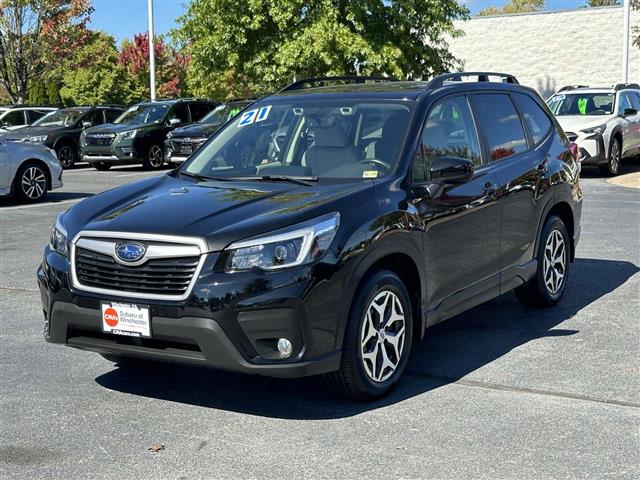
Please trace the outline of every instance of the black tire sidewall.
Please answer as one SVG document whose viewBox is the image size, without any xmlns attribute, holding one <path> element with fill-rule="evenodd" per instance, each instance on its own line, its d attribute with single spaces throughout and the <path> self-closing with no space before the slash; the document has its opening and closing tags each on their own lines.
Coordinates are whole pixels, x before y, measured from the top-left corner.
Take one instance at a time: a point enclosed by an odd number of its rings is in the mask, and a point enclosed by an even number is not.
<svg viewBox="0 0 640 480">
<path fill-rule="evenodd" d="M 48 172 L 40 165 L 33 163 L 26 163 L 19 168 L 14 181 L 14 195 L 24 202 L 32 203 L 40 201 L 46 196 L 50 186 Z M 27 169 L 32 167 L 36 167 L 42 172 L 45 178 L 45 186 L 44 191 L 40 197 L 34 198 L 27 196 L 22 187 L 22 178 Z"/>
<path fill-rule="evenodd" d="M 347 366 L 352 372 L 358 391 L 365 393 L 364 398 L 375 398 L 383 396 L 396 385 L 406 366 L 410 353 L 412 343 L 413 319 L 412 305 L 406 288 L 400 278 L 394 273 L 390 271 L 378 271 L 369 277 L 359 289 L 354 299 L 348 321 L 343 348 L 343 361 L 350 362 Z M 384 290 L 389 290 L 396 294 L 401 301 L 405 317 L 405 335 L 403 351 L 399 365 L 391 377 L 383 382 L 375 382 L 369 378 L 364 369 L 360 345 L 360 337 L 366 310 L 375 296 Z"/>
<path fill-rule="evenodd" d="M 61 144 L 56 150 L 56 156 L 57 156 L 60 163 L 63 167 L 64 168 L 69 168 L 73 166 L 76 162 L 77 160 L 77 154 L 75 150 L 72 145 L 66 144 Z M 60 157 L 60 153 L 64 148 L 69 148 L 71 155 L 71 163 L 66 165 L 61 162 Z"/>
<path fill-rule="evenodd" d="M 610 145 L 609 150 L 609 157 L 607 161 L 606 167 L 608 175 L 613 176 L 619 174 L 621 166 L 622 158 L 622 146 L 620 140 L 617 138 L 613 138 Z M 617 170 L 613 171 L 611 162 L 614 156 L 613 154 L 614 146 L 617 146 L 619 158 L 617 159 L 618 163 Z"/>
<path fill-rule="evenodd" d="M 557 303 L 562 297 L 568 282 L 570 269 L 571 245 L 569 235 L 566 226 L 560 217 L 553 215 L 545 222 L 538 247 L 537 262 L 538 264 L 536 276 L 536 280 L 537 288 L 542 296 L 546 304 L 553 305 Z M 554 295 L 549 292 L 545 283 L 544 274 L 544 259 L 545 247 L 548 237 L 554 230 L 558 230 L 561 234 L 565 243 L 566 253 L 566 257 L 565 273 L 561 289 Z"/>
</svg>

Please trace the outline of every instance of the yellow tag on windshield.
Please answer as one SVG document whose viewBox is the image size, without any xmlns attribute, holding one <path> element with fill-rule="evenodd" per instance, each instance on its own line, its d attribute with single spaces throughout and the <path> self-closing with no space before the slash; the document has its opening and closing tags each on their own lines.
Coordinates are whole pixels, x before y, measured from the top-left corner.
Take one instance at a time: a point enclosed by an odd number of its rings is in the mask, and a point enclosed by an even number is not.
<svg viewBox="0 0 640 480">
<path fill-rule="evenodd" d="M 369 171 L 364 171 L 362 177 L 365 178 L 377 178 L 378 174 L 378 171 L 376 170 L 371 171 L 371 170 Z"/>
</svg>

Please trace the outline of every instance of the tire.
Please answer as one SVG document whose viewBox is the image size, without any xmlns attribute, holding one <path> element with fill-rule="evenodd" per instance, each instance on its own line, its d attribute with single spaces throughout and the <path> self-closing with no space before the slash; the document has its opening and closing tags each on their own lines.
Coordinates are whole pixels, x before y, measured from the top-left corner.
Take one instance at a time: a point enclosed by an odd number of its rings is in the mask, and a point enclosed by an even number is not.
<svg viewBox="0 0 640 480">
<path fill-rule="evenodd" d="M 96 162 L 92 164 L 94 168 L 100 171 L 108 171 L 112 166 L 112 164 L 107 162 Z"/>
<path fill-rule="evenodd" d="M 342 350 L 342 357 L 340 369 L 324 376 L 327 383 L 338 394 L 353 400 L 366 401 L 382 397 L 388 393 L 395 387 L 405 368 L 411 348 L 413 327 L 411 302 L 405 286 L 400 278 L 392 271 L 380 270 L 368 277 L 355 295 L 347 323 Z M 383 314 L 387 322 L 391 320 L 391 305 L 399 316 L 384 328 L 379 328 L 379 317 L 377 310 L 384 306 Z M 396 341 L 389 340 L 397 337 Z"/>
<path fill-rule="evenodd" d="M 537 263 L 536 275 L 526 283 L 515 290 L 516 295 L 520 302 L 531 307 L 544 308 L 554 306 L 561 298 L 565 290 L 570 270 L 570 238 L 564 222 L 557 216 L 553 215 L 546 220 L 543 227 L 536 257 Z M 553 262 L 548 261 L 552 256 Z"/>
<path fill-rule="evenodd" d="M 162 147 L 156 144 L 152 144 L 148 149 L 146 153 L 144 162 L 143 164 L 145 169 L 150 170 L 157 170 L 163 167 L 164 161 L 164 153 Z"/>
<path fill-rule="evenodd" d="M 45 167 L 38 163 L 32 162 L 27 162 L 20 167 L 14 180 L 13 194 L 22 201 L 30 203 L 37 202 L 43 199 L 46 195 L 49 188 L 49 174 Z"/>
<path fill-rule="evenodd" d="M 77 160 L 77 152 L 73 145 L 69 144 L 62 144 L 56 148 L 56 154 L 59 161 L 64 169 L 69 168 L 73 166 Z"/>
<path fill-rule="evenodd" d="M 619 138 L 613 138 L 609 150 L 609 155 L 606 163 L 599 166 L 600 173 L 604 176 L 615 176 L 619 173 L 622 160 L 622 149 L 621 142 Z"/>
</svg>

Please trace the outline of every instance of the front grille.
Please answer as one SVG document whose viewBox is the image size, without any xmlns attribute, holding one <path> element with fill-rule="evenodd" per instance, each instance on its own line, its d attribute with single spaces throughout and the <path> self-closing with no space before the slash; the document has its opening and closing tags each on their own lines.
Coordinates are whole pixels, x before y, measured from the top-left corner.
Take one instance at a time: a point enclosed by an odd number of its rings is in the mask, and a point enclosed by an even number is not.
<svg viewBox="0 0 640 480">
<path fill-rule="evenodd" d="M 200 258 L 196 256 L 180 258 L 173 258 L 151 259 L 139 266 L 126 266 L 116 262 L 113 257 L 76 246 L 75 253 L 75 268 L 78 281 L 84 286 L 115 291 L 157 295 L 182 295 L 186 293 L 199 263 Z"/>
<path fill-rule="evenodd" d="M 87 145 L 95 145 L 110 146 L 113 142 L 115 135 L 113 134 L 86 134 L 86 141 Z"/>
<path fill-rule="evenodd" d="M 578 135 L 576 133 L 572 132 L 565 132 L 565 133 L 570 141 L 573 142 L 578 138 Z"/>
<path fill-rule="evenodd" d="M 174 138 L 171 142 L 171 147 L 173 151 L 179 154 L 184 154 L 189 155 L 197 150 L 202 144 L 207 139 L 197 139 L 185 138 L 187 139 L 179 138 Z"/>
</svg>

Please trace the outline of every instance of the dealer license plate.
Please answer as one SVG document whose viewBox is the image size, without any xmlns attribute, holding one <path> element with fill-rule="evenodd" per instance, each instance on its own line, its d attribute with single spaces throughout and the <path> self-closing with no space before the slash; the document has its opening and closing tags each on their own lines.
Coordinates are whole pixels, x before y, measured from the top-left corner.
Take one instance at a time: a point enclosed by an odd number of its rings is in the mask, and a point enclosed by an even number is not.
<svg viewBox="0 0 640 480">
<path fill-rule="evenodd" d="M 103 332 L 119 335 L 150 338 L 151 336 L 149 307 L 132 304 L 119 303 L 113 302 L 101 302 L 102 320 L 102 326 Z"/>
</svg>

